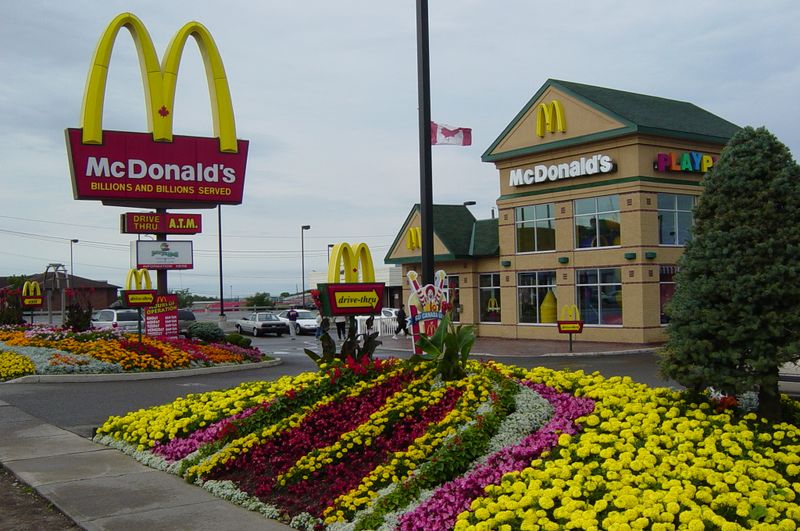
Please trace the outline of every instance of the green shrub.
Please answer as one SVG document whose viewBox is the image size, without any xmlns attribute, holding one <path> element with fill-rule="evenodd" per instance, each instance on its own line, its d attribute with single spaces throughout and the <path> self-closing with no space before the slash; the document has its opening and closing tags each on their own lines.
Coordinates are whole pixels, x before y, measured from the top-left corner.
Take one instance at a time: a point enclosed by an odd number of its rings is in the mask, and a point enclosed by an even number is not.
<svg viewBox="0 0 800 531">
<path fill-rule="evenodd" d="M 210 343 L 217 342 L 221 342 L 225 340 L 225 333 L 216 323 L 208 322 L 195 322 L 188 326 L 187 334 L 189 338 L 196 339 Z"/>
<path fill-rule="evenodd" d="M 225 334 L 225 341 L 230 344 L 245 348 L 249 348 L 251 346 L 252 340 L 236 332 Z"/>
</svg>

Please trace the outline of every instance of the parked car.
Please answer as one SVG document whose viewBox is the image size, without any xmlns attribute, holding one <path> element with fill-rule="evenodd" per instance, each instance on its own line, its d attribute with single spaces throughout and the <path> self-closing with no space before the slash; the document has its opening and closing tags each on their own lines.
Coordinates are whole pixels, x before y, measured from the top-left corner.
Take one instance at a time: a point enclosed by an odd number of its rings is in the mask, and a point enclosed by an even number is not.
<svg viewBox="0 0 800 531">
<path fill-rule="evenodd" d="M 123 308 L 125 309 L 109 309 L 98 310 L 92 315 L 91 324 L 94 328 L 103 329 L 116 328 L 128 332 L 135 332 L 139 330 L 139 313 L 137 309 Z M 141 327 L 142 332 L 144 332 L 144 323 L 142 320 Z"/>
<path fill-rule="evenodd" d="M 315 313 L 307 310 L 297 309 L 298 318 L 296 322 L 296 329 L 298 334 L 305 333 L 310 333 L 312 334 L 316 332 L 317 325 Z M 284 310 L 277 314 L 280 319 L 288 324 L 289 320 L 287 316 L 289 310 Z"/>
<path fill-rule="evenodd" d="M 196 318 L 194 314 L 191 310 L 187 309 L 179 309 L 178 312 L 179 330 L 179 334 L 184 336 L 188 336 L 188 328 L 192 323 L 196 322 Z"/>
<path fill-rule="evenodd" d="M 240 334 L 249 333 L 256 337 L 263 334 L 275 334 L 279 337 L 290 332 L 288 321 L 286 323 L 273 313 L 269 312 L 257 312 L 236 321 L 235 328 Z"/>
</svg>

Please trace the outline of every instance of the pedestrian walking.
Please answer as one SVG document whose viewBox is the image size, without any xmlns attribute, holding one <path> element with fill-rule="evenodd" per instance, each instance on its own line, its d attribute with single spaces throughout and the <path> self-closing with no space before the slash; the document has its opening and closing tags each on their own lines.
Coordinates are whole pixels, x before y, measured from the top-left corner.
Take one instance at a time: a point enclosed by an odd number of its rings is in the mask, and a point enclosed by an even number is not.
<svg viewBox="0 0 800 531">
<path fill-rule="evenodd" d="M 394 332 L 393 339 L 397 339 L 398 338 L 397 334 L 399 334 L 401 330 L 407 338 L 408 335 L 406 314 L 403 306 L 401 306 L 396 316 L 397 322 L 397 327 Z"/>
<path fill-rule="evenodd" d="M 339 340 L 343 340 L 346 336 L 346 320 L 345 316 L 339 315 L 334 317 L 334 321 L 336 326 L 337 332 L 337 336 Z"/>
<path fill-rule="evenodd" d="M 298 313 L 295 308 L 296 307 L 291 307 L 287 313 L 287 317 L 289 321 L 289 325 L 291 337 L 292 341 L 296 339 L 297 331 L 297 325 Z"/>
</svg>

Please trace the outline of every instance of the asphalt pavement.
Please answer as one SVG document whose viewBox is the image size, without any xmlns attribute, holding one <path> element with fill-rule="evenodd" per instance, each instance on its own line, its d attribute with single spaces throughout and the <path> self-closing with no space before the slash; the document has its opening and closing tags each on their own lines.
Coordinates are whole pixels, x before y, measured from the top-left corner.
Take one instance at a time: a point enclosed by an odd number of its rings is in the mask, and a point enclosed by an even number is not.
<svg viewBox="0 0 800 531">
<path fill-rule="evenodd" d="M 74 377 L 58 381 L 41 378 L 36 381 L 0 384 L 0 461 L 21 480 L 31 486 L 84 529 L 123 530 L 289 529 L 285 525 L 239 507 L 177 477 L 148 468 L 120 452 L 89 441 L 95 429 L 109 416 L 168 402 L 183 395 L 230 387 L 246 381 L 270 379 L 316 369 L 303 351 L 306 347 L 316 351 L 318 343 L 313 337 L 301 336 L 296 340 L 270 337 L 254 339 L 253 344 L 282 361 L 278 365 L 255 367 L 233 372 L 193 371 L 142 379 L 142 375 L 115 375 L 100 382 L 98 378 Z M 473 357 L 529 367 L 540 365 L 558 369 L 598 371 L 607 376 L 626 375 L 649 385 L 671 385 L 658 377 L 654 345 L 640 345 L 574 342 L 572 354 L 566 341 L 534 341 L 479 338 L 473 349 Z M 382 336 L 378 356 L 411 356 L 411 339 Z"/>
</svg>

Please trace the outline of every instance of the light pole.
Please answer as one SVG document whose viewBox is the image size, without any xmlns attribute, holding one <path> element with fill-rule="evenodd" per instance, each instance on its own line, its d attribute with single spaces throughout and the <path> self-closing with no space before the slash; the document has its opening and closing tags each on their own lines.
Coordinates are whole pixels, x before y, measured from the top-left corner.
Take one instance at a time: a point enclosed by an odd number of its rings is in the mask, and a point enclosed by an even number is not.
<svg viewBox="0 0 800 531">
<path fill-rule="evenodd" d="M 330 262 L 330 251 L 334 246 L 334 244 L 328 244 L 327 247 L 327 261 Z"/>
<path fill-rule="evenodd" d="M 70 242 L 70 268 L 69 275 L 67 278 L 67 285 L 69 288 L 70 284 L 69 279 L 74 276 L 73 259 L 73 244 L 77 243 L 80 241 L 77 239 L 71 239 Z"/>
<path fill-rule="evenodd" d="M 302 301 L 302 305 L 305 309 L 305 296 L 304 273 L 304 231 L 308 230 L 312 227 L 309 225 L 302 225 L 301 228 L 301 279 Z"/>
</svg>

